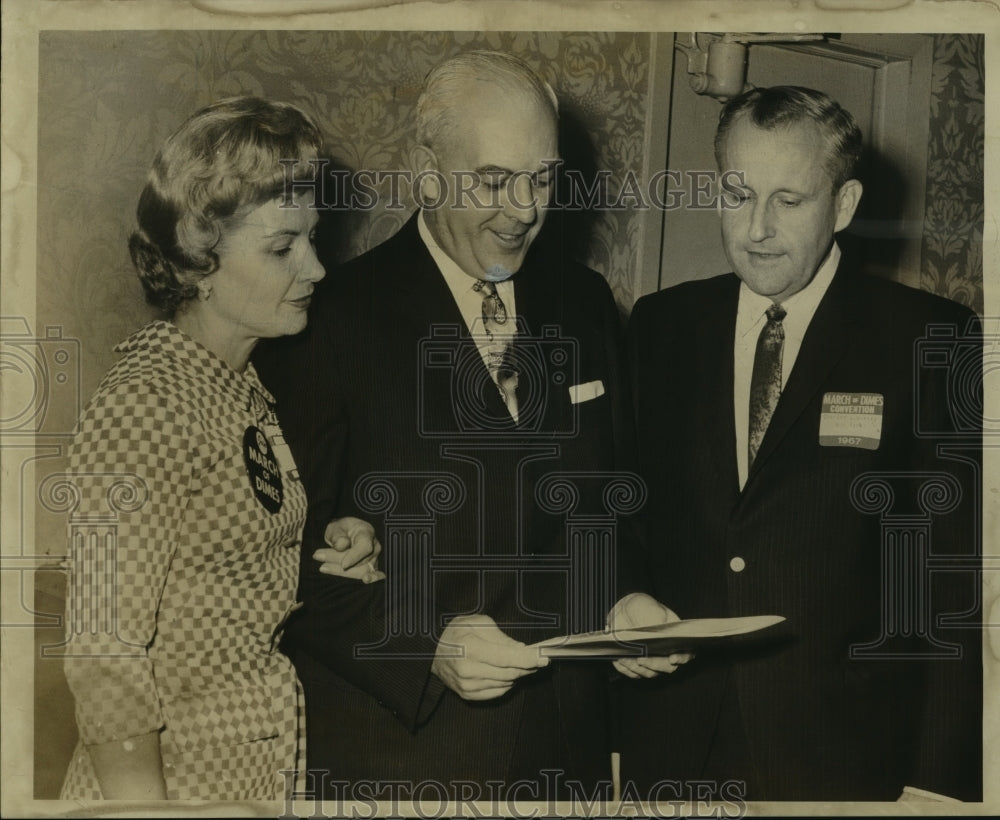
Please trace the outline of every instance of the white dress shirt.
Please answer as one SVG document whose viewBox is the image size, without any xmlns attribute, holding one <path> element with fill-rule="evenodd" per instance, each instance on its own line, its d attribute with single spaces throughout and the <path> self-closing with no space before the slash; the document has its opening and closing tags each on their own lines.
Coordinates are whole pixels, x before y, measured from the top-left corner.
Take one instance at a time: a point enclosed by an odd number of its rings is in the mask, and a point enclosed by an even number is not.
<svg viewBox="0 0 1000 820">
<path fill-rule="evenodd" d="M 748 474 L 749 399 L 752 374 L 758 338 L 766 321 L 766 311 L 773 303 L 771 298 L 754 293 L 744 282 L 740 287 L 734 350 L 734 404 L 738 471 L 740 488 L 745 486 Z M 835 241 L 829 253 L 816 274 L 806 287 L 780 303 L 787 313 L 782 323 L 785 335 L 782 355 L 781 384 L 784 389 L 795 362 L 805 334 L 816 310 L 835 274 L 841 254 Z"/>
<path fill-rule="evenodd" d="M 508 318 L 505 326 L 506 334 L 494 333 L 492 339 L 486 334 L 482 316 L 483 295 L 473 288 L 480 280 L 464 272 L 459 266 L 435 241 L 426 223 L 423 209 L 418 215 L 418 228 L 419 234 L 448 286 L 470 333 L 482 357 L 484 365 L 489 369 L 489 348 L 498 341 L 511 341 L 516 333 L 516 310 L 513 280 L 509 279 L 493 283 L 497 294 L 504 304 Z M 516 401 L 512 401 L 508 406 L 515 421 L 517 417 Z M 496 382 L 496 372 L 491 374 Z"/>
</svg>

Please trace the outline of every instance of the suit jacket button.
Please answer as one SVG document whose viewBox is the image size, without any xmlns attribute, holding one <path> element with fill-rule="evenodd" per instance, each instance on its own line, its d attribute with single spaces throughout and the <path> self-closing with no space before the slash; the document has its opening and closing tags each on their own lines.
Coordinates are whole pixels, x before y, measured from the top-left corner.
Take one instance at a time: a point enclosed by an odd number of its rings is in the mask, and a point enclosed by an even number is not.
<svg viewBox="0 0 1000 820">
<path fill-rule="evenodd" d="M 730 560 L 729 565 L 731 570 L 736 573 L 742 572 L 745 568 L 746 564 L 745 560 L 739 556 L 735 556 Z"/>
</svg>

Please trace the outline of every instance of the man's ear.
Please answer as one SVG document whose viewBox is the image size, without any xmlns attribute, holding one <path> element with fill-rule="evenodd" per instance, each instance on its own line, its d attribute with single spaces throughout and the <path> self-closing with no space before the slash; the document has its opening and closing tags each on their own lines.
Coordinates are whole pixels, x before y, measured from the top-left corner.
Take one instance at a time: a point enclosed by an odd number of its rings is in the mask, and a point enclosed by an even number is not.
<svg viewBox="0 0 1000 820">
<path fill-rule="evenodd" d="M 863 190 L 861 182 L 856 179 L 850 179 L 844 183 L 836 194 L 837 217 L 834 230 L 835 233 L 841 231 L 849 225 L 859 204 Z"/>
<path fill-rule="evenodd" d="M 437 170 L 438 166 L 438 161 L 435 152 L 429 146 L 418 144 L 411 149 L 410 154 L 410 160 L 411 170 L 416 174 L 428 170 Z"/>
<path fill-rule="evenodd" d="M 438 168 L 438 161 L 433 149 L 425 145 L 417 145 L 410 151 L 411 168 L 414 175 L 413 183 L 414 187 L 413 192 L 414 199 L 422 208 L 430 205 L 430 209 L 434 210 L 442 204 L 443 186 L 443 180 Z"/>
</svg>

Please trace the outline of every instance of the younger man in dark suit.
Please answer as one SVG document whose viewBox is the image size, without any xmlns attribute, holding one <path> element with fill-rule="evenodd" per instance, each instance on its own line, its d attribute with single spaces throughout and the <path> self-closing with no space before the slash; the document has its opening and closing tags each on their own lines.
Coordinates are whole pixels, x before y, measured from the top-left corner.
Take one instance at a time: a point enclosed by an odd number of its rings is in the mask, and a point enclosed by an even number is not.
<svg viewBox="0 0 1000 820">
<path fill-rule="evenodd" d="M 772 639 L 698 657 L 678 675 L 633 684 L 623 709 L 622 776 L 648 791 L 665 779 L 710 781 L 717 796 L 743 792 L 750 800 L 891 800 L 940 795 L 981 800 L 981 636 L 978 629 L 979 397 L 949 390 L 948 366 L 922 366 L 921 345 L 936 347 L 941 364 L 968 353 L 974 383 L 979 352 L 973 313 L 945 299 L 858 274 L 844 258 L 833 236 L 849 225 L 863 189 L 855 174 L 862 138 L 850 114 L 823 93 L 794 86 L 751 90 L 724 106 L 715 140 L 719 170 L 742 173 L 742 184 L 722 193 L 722 238 L 734 274 L 678 286 L 638 301 L 629 326 L 642 476 L 648 481 L 651 575 L 657 596 L 685 618 L 777 614 L 788 620 Z"/>
</svg>

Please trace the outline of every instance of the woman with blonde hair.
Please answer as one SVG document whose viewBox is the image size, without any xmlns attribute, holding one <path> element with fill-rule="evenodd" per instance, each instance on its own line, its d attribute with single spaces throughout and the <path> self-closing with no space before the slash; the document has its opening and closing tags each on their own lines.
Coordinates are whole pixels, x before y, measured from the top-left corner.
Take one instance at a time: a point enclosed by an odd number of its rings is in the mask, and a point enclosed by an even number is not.
<svg viewBox="0 0 1000 820">
<path fill-rule="evenodd" d="M 133 505 L 118 511 L 115 543 L 73 546 L 67 601 L 67 678 L 75 698 L 80 741 L 63 785 L 63 798 L 278 799 L 303 763 L 300 690 L 291 664 L 277 649 L 283 624 L 295 607 L 300 537 L 306 511 L 305 492 L 281 432 L 272 399 L 248 359 L 258 339 L 296 333 L 305 328 L 311 293 L 325 273 L 313 250 L 317 215 L 306 186 L 289 187 L 296 174 L 312 178 L 321 149 L 321 134 L 311 119 L 294 106 L 250 97 L 221 100 L 195 113 L 167 140 L 155 160 L 140 199 L 130 252 L 148 300 L 167 315 L 133 334 L 116 348 L 122 355 L 103 380 L 83 416 L 69 458 L 81 515 L 107 512 L 108 485 L 128 475 L 137 488 Z M 359 565 L 343 573 L 372 581 L 373 565 Z M 112 613 L 99 630 L 87 613 Z"/>
</svg>

